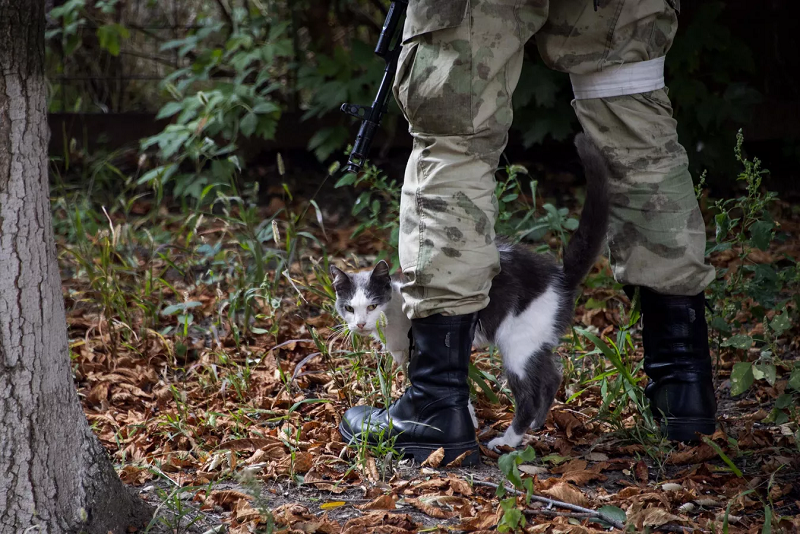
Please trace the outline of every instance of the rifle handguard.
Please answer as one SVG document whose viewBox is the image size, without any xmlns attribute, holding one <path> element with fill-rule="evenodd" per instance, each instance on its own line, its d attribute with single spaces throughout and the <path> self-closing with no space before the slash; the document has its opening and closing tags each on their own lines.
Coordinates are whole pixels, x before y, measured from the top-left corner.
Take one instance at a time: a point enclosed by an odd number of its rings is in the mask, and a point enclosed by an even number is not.
<svg viewBox="0 0 800 534">
<path fill-rule="evenodd" d="M 400 26 L 400 21 L 405 13 L 409 0 L 394 0 L 390 6 L 374 53 L 386 61 L 383 77 L 376 96 L 371 106 L 364 106 L 347 103 L 342 104 L 341 111 L 362 121 L 360 128 L 345 168 L 346 172 L 359 173 L 366 161 L 375 135 L 379 128 L 383 118 L 388 110 L 388 99 L 394 79 L 399 55 L 402 45 L 402 38 L 397 38 L 394 47 L 390 49 L 391 42 Z"/>
</svg>

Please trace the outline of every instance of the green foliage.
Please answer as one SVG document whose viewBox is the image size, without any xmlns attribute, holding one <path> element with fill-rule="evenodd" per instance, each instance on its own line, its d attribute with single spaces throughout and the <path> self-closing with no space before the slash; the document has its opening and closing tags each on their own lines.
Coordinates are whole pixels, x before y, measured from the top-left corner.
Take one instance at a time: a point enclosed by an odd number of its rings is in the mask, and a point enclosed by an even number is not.
<svg viewBox="0 0 800 534">
<path fill-rule="evenodd" d="M 125 27 L 116 23 L 109 24 L 101 25 L 97 30 L 97 37 L 101 48 L 105 49 L 113 56 L 119 56 L 121 49 L 121 41 L 130 37 L 130 31 Z"/>
<path fill-rule="evenodd" d="M 164 79 L 172 101 L 160 111 L 163 117 L 177 117 L 176 124 L 157 141 L 153 140 L 167 160 L 175 146 L 196 152 L 209 152 L 212 159 L 239 136 L 271 139 L 284 111 L 301 111 L 303 119 L 322 118 L 329 124 L 315 131 L 308 146 L 321 161 L 347 146 L 352 120 L 338 112 L 342 102 L 370 103 L 383 72 L 383 63 L 372 51 L 384 14 L 374 3 L 362 0 L 324 8 L 306 0 L 233 3 L 222 18 L 211 5 L 201 7 L 197 19 L 203 27 L 184 38 L 164 43 L 163 52 L 176 52 L 186 65 Z M 757 74 L 757 65 L 749 48 L 732 34 L 723 21 L 724 2 L 700 3 L 685 28 L 681 29 L 667 57 L 668 78 L 681 140 L 687 148 L 693 166 L 711 168 L 721 174 L 730 137 L 726 124 L 745 124 L 761 95 L 743 80 Z M 570 103 L 572 97 L 568 74 L 548 69 L 536 53 L 527 53 L 514 96 L 515 128 L 520 131 L 525 147 L 541 143 L 549 138 L 562 142 L 579 128 Z M 100 49 L 114 57 L 120 54 L 124 42 L 131 42 L 131 30 L 113 19 L 121 0 L 69 0 L 49 13 L 59 26 L 47 32 L 48 44 L 58 43 L 59 54 L 68 58 L 87 43 L 83 28 L 96 25 L 95 37 Z M 223 174 L 205 173 L 190 191 L 180 187 L 178 192 L 195 198 L 205 185 L 224 183 L 226 169 L 217 169 Z M 392 132 L 401 116 L 393 102 L 383 128 Z M 149 178 L 180 181 L 182 174 L 162 168 Z M 75 107 L 79 108 L 89 95 L 74 95 Z M 207 95 L 208 104 L 193 98 L 199 89 Z M 218 147 L 203 146 L 206 137 L 222 144 Z M 319 36 L 320 27 L 329 31 Z"/>
<path fill-rule="evenodd" d="M 562 246 L 568 242 L 568 233 L 578 228 L 578 219 L 569 216 L 568 208 L 558 208 L 547 202 L 538 211 L 536 202 L 537 186 L 536 180 L 522 180 L 529 175 L 527 169 L 520 165 L 509 164 L 498 172 L 495 194 L 498 205 L 498 214 L 495 226 L 496 233 L 515 242 L 519 241 L 540 242 L 549 231 L 560 238 L 557 242 Z M 399 265 L 397 250 L 399 234 L 401 184 L 389 178 L 376 166 L 368 164 L 360 174 L 347 173 L 338 180 L 335 187 L 353 187 L 359 193 L 350 213 L 361 221 L 352 235 L 353 239 L 368 230 L 376 238 L 384 241 L 386 248 L 377 258 L 390 260 L 393 269 Z M 551 250 L 548 245 L 540 243 L 536 251 L 543 252 Z"/>
<path fill-rule="evenodd" d="M 521 241 L 532 243 L 538 243 L 537 252 L 550 252 L 550 246 L 541 242 L 549 232 L 555 235 L 561 250 L 568 242 L 568 233 L 578 228 L 578 219 L 569 216 L 569 211 L 566 207 L 558 208 L 550 203 L 544 203 L 539 211 L 537 203 L 537 181 L 532 179 L 524 183 L 521 176 L 529 176 L 528 170 L 520 165 L 506 165 L 498 175 L 495 192 L 499 208 L 495 228 L 497 235 L 504 236 L 514 242 Z M 526 190 L 525 185 L 529 186 L 530 194 Z"/>
<path fill-rule="evenodd" d="M 274 23 L 266 13 L 233 10 L 235 28 L 226 35 L 227 26 L 221 22 L 208 21 L 207 25 L 186 38 L 165 43 L 162 51 L 177 50 L 180 57 L 193 57 L 191 66 L 178 70 L 164 80 L 163 86 L 173 99 L 159 110 L 157 118 L 175 118 L 162 132 L 142 141 L 142 150 L 157 146 L 161 164 L 141 177 L 138 184 L 150 184 L 162 195 L 165 184 L 174 182 L 172 194 L 202 202 L 212 190 L 226 188 L 242 168 L 242 160 L 237 155 L 240 140 L 253 137 L 273 139 L 281 113 L 281 105 L 272 96 L 280 86 L 279 75 L 292 55 L 291 40 L 286 22 Z"/>
<path fill-rule="evenodd" d="M 499 502 L 503 513 L 500 520 L 497 525 L 497 532 L 514 532 L 527 525 L 527 521 L 521 510 L 519 509 L 516 497 L 510 497 Z"/>
<path fill-rule="evenodd" d="M 497 487 L 496 494 L 501 499 L 507 494 L 506 481 L 510 482 L 517 491 L 521 492 L 524 497 L 525 506 L 529 504 L 534 492 L 533 485 L 533 479 L 529 477 L 523 478 L 518 466 L 525 462 L 532 462 L 536 457 L 536 451 L 529 446 L 523 451 L 515 451 L 502 455 L 498 460 L 498 467 L 503 475 Z M 503 514 L 496 528 L 500 532 L 514 531 L 527 525 L 526 519 L 519 506 L 516 495 L 500 501 Z"/>
<path fill-rule="evenodd" d="M 556 141 L 564 141 L 578 129 L 577 119 L 570 105 L 572 90 L 568 74 L 547 68 L 537 54 L 530 54 L 523 64 L 519 82 L 513 96 L 514 118 L 514 129 L 519 130 L 522 135 L 522 143 L 526 147 L 542 143 L 549 137 Z"/>
<path fill-rule="evenodd" d="M 623 524 L 625 524 L 627 520 L 627 515 L 625 511 L 620 508 L 616 506 L 610 505 L 599 507 L 598 512 L 603 519 L 609 519 L 617 521 Z"/>
<path fill-rule="evenodd" d="M 91 23 L 97 26 L 96 35 L 101 48 L 114 56 L 119 56 L 121 42 L 130 37 L 130 31 L 125 27 L 115 22 L 105 22 L 98 17 L 104 15 L 109 16 L 114 14 L 116 7 L 120 0 L 88 0 L 88 5 L 86 0 L 68 0 L 59 6 L 55 7 L 49 12 L 49 16 L 60 25 L 46 32 L 45 36 L 47 40 L 60 38 L 63 55 L 73 55 L 82 44 L 81 29 Z"/>
<path fill-rule="evenodd" d="M 50 17 L 59 22 L 62 26 L 47 31 L 44 38 L 49 39 L 60 37 L 63 52 L 68 55 L 74 53 L 81 43 L 79 31 L 87 22 L 84 11 L 86 0 L 69 0 L 60 6 L 53 8 L 50 12 Z"/>
<path fill-rule="evenodd" d="M 110 72 L 112 62 L 106 62 L 102 56 L 98 58 L 98 52 L 105 53 L 115 59 L 119 57 L 124 43 L 131 38 L 130 29 L 114 20 L 121 0 L 68 0 L 49 11 L 49 17 L 53 22 L 52 27 L 45 32 L 47 46 L 48 65 L 54 65 L 56 72 L 52 73 L 53 67 L 49 68 L 48 76 L 67 74 L 66 65 L 70 62 L 83 71 L 75 74 L 82 76 L 90 76 L 96 80 L 101 78 L 100 71 Z M 50 109 L 65 111 L 68 98 L 60 91 L 50 91 Z M 69 95 L 75 101 L 71 107 L 76 111 L 81 110 L 84 102 L 98 100 L 94 94 L 84 94 L 80 93 Z M 88 72 L 85 64 L 75 58 L 90 58 L 88 63 L 92 70 Z M 96 28 L 93 34 L 86 30 L 90 28 Z M 112 74 L 107 75 L 112 78 Z"/>
<path fill-rule="evenodd" d="M 742 472 L 724 452 L 721 447 L 712 440 L 707 436 L 702 436 L 703 442 L 710 446 L 728 466 L 735 475 L 740 478 L 743 476 Z"/>
<path fill-rule="evenodd" d="M 648 445 L 648 453 L 655 454 L 657 460 L 660 452 L 657 447 L 652 446 L 659 444 L 661 436 L 640 382 L 639 374 L 643 365 L 643 360 L 636 361 L 633 357 L 635 349 L 632 333 L 640 318 L 639 296 L 637 291 L 632 308 L 621 328 L 617 332 L 615 341 L 608 338 L 602 339 L 587 329 L 574 328 L 575 333 L 585 338 L 594 345 L 594 349 L 583 354 L 580 359 L 584 360 L 596 355 L 603 355 L 603 360 L 612 364 L 599 372 L 595 371 L 594 376 L 586 377 L 581 382 L 582 389 L 573 394 L 567 402 L 577 399 L 588 387 L 599 383 L 603 400 L 597 418 L 610 424 L 616 431 L 627 435 L 635 441 Z M 642 417 L 639 424 L 632 428 L 627 428 L 623 422 L 624 415 L 631 409 Z M 581 338 L 576 337 L 575 341 L 579 343 Z M 620 313 L 624 317 L 625 309 Z"/>
<path fill-rule="evenodd" d="M 198 491 L 205 490 L 210 491 L 208 487 L 198 486 L 190 486 L 182 487 L 178 486 L 165 489 L 157 488 L 155 492 L 160 502 L 151 520 L 145 529 L 145 533 L 156 532 L 162 530 L 156 527 L 160 524 L 170 532 L 177 534 L 185 532 L 190 532 L 193 525 L 202 519 L 202 516 L 187 504 L 188 500 L 184 494 L 188 495 Z M 158 468 L 157 473 L 167 482 L 172 485 L 176 484 Z"/>
<path fill-rule="evenodd" d="M 301 91 L 308 91 L 310 97 L 303 118 L 322 117 L 337 112 L 343 102 L 366 103 L 371 102 L 383 73 L 383 62 L 373 54 L 373 45 L 360 41 L 353 41 L 348 49 L 337 45 L 330 55 L 325 51 L 320 51 L 314 55 L 313 63 L 305 63 L 298 70 L 298 86 Z M 310 138 L 309 147 L 319 160 L 324 160 L 344 146 L 349 140 L 349 130 L 341 123 L 336 125 L 321 128 Z M 390 102 L 392 111 L 396 117 L 397 111 L 392 98 Z M 387 117 L 386 126 L 395 124 L 393 120 Z"/>
<path fill-rule="evenodd" d="M 521 491 L 527 491 L 532 495 L 532 479 L 528 478 L 523 480 L 518 466 L 526 462 L 532 462 L 536 457 L 536 452 L 532 447 L 528 446 L 525 450 L 521 451 L 517 450 L 503 455 L 498 459 L 498 467 L 505 478 L 517 489 Z M 497 495 L 501 497 L 505 496 L 506 490 L 504 484 L 499 484 L 497 491 Z M 529 497 L 526 503 L 529 503 Z"/>
<path fill-rule="evenodd" d="M 781 360 L 776 341 L 790 331 L 798 317 L 800 278 L 796 262 L 792 257 L 785 256 L 775 263 L 756 263 L 752 257 L 760 251 L 766 251 L 773 243 L 787 239 L 773 219 L 769 210 L 778 195 L 763 190 L 762 181 L 767 172 L 756 157 L 751 161 L 742 154 L 743 136 L 740 130 L 734 152 L 737 161 L 742 167 L 736 180 L 743 183 L 746 193 L 738 198 L 717 200 L 712 206 L 716 228 L 714 240 L 708 244 L 707 255 L 733 251 L 737 260 L 734 269 L 726 268 L 718 269 L 718 278 L 710 287 L 714 307 L 710 324 L 720 334 L 720 347 L 732 350 L 746 358 L 752 347 L 757 349 L 759 356 L 755 361 L 744 360 L 734 364 L 731 374 L 731 394 L 735 396 L 747 392 L 756 381 L 764 381 L 772 387 L 782 373 L 794 373 L 791 363 Z M 739 333 L 760 322 L 763 334 L 758 335 Z M 780 408 L 776 408 L 781 414 L 774 412 L 775 421 L 785 422 L 789 416 Z"/>
<path fill-rule="evenodd" d="M 391 269 L 396 269 L 399 265 L 397 250 L 399 236 L 400 206 L 400 194 L 401 186 L 396 180 L 390 179 L 379 169 L 373 165 L 367 164 L 362 172 L 358 174 L 348 173 L 341 177 L 334 186 L 338 188 L 352 186 L 359 194 L 351 210 L 351 214 L 361 221 L 350 237 L 354 238 L 368 231 L 379 240 L 385 239 L 386 249 L 380 253 L 376 261 L 387 259 L 391 264 Z"/>
</svg>

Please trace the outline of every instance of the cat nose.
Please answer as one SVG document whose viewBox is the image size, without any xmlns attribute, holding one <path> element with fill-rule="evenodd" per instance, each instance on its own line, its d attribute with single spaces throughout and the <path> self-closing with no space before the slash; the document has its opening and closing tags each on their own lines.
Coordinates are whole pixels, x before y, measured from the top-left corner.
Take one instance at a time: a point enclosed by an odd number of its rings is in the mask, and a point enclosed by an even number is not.
<svg viewBox="0 0 800 534">
<path fill-rule="evenodd" d="M 359 323 L 357 323 L 357 327 L 360 329 L 361 329 L 365 327 L 365 323 L 363 322 Z"/>
</svg>

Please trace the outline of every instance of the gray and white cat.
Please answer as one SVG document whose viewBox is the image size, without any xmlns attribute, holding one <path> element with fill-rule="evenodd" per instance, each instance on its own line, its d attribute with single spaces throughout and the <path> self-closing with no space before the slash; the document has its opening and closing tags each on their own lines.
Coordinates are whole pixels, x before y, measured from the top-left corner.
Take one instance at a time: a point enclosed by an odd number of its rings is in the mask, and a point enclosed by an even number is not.
<svg viewBox="0 0 800 534">
<path fill-rule="evenodd" d="M 522 244 L 513 244 L 500 239 L 496 240 L 502 270 L 492 281 L 489 305 L 480 312 L 473 347 L 495 345 L 502 355 L 504 371 L 517 404 L 513 422 L 503 435 L 490 441 L 488 447 L 518 446 L 527 430 L 541 427 L 562 381 L 561 369 L 552 350 L 572 321 L 578 287 L 598 257 L 606 234 L 609 210 L 607 183 L 611 173 L 607 161 L 597 147 L 585 135 L 578 135 L 576 145 L 587 176 L 587 194 L 579 225 L 564 252 L 563 268 L 549 255 L 536 254 Z M 399 365 L 405 365 L 409 356 L 409 331 L 411 323 L 402 311 L 401 289 L 405 281 L 402 275 L 390 276 L 387 262 L 381 261 L 372 271 L 347 273 L 331 265 L 330 271 L 337 297 L 336 309 L 353 333 L 379 338 L 377 331 L 379 323 L 385 339 L 385 348 Z"/>
</svg>

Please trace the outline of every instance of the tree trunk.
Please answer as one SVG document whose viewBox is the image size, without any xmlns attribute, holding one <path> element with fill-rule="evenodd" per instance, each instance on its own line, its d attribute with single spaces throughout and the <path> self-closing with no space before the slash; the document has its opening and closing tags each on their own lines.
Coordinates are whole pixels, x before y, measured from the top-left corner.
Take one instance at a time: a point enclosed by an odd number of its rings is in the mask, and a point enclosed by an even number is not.
<svg viewBox="0 0 800 534">
<path fill-rule="evenodd" d="M 103 447 L 92 433 L 80 405 L 70 371 L 65 316 L 50 213 L 47 159 L 46 89 L 44 75 L 44 0 L 0 0 L 0 534 L 82 532 L 94 533 L 127 532 L 129 526 L 142 527 L 151 516 L 150 508 L 120 482 Z"/>
</svg>

